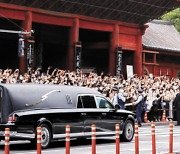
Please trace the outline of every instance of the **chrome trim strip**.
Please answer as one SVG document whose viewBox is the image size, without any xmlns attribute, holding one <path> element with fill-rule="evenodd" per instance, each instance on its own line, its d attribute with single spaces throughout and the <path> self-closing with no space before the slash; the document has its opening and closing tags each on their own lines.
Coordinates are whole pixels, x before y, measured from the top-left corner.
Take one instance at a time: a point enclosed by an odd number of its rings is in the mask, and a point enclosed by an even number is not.
<svg viewBox="0 0 180 154">
<path fill-rule="evenodd" d="M 89 109 L 85 108 L 87 109 L 77 109 L 73 108 L 71 109 L 39 109 L 27 111 L 18 111 L 13 113 L 13 114 L 17 114 L 19 116 L 27 115 L 38 114 L 42 114 L 49 113 L 47 114 L 54 113 L 74 113 L 78 112 L 77 113 L 85 112 L 89 113 L 87 112 L 94 112 L 98 113 L 99 111 L 99 113 L 104 112 L 108 112 L 106 113 L 110 112 L 110 109 L 103 109 L 99 108 Z M 124 110 L 119 110 L 114 113 L 127 113 L 132 114 L 132 112 Z"/>
<path fill-rule="evenodd" d="M 66 134 L 53 134 L 53 139 L 64 138 L 66 137 Z M 80 132 L 82 133 L 70 133 L 70 137 L 73 137 L 71 138 L 75 137 L 80 136 L 84 137 L 84 132 Z"/>
<path fill-rule="evenodd" d="M 99 135 L 105 135 L 103 136 L 110 135 L 115 135 L 117 133 L 114 131 L 110 131 L 108 132 L 98 132 L 94 133 L 98 136 Z M 92 132 L 85 132 L 85 136 L 91 136 L 92 134 Z M 120 134 L 124 133 L 122 132 L 124 131 L 119 131 Z"/>
<path fill-rule="evenodd" d="M 14 138 L 12 137 L 16 138 L 15 137 L 19 138 L 30 139 L 34 139 L 35 138 L 35 134 L 19 133 L 15 131 L 10 131 L 10 139 L 11 137 Z M 5 132 L 6 131 L 0 131 L 0 136 L 4 136 Z"/>
</svg>

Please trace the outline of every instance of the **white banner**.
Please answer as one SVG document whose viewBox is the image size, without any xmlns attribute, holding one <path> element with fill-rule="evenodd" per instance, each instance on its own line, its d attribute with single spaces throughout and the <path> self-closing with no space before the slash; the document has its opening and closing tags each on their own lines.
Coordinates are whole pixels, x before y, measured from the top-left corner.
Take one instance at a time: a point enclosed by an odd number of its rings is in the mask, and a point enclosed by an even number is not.
<svg viewBox="0 0 180 154">
<path fill-rule="evenodd" d="M 128 78 L 134 77 L 133 76 L 134 73 L 133 72 L 133 66 L 131 65 L 126 65 L 127 77 Z"/>
</svg>

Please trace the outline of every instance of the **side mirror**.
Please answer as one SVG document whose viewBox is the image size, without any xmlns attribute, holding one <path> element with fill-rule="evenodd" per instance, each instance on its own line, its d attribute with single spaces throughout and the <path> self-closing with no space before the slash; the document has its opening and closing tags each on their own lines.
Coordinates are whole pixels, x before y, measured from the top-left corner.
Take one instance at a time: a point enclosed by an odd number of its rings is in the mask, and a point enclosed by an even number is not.
<svg viewBox="0 0 180 154">
<path fill-rule="evenodd" d="M 120 107 L 117 103 L 115 106 L 115 110 L 119 110 L 120 108 Z"/>
</svg>

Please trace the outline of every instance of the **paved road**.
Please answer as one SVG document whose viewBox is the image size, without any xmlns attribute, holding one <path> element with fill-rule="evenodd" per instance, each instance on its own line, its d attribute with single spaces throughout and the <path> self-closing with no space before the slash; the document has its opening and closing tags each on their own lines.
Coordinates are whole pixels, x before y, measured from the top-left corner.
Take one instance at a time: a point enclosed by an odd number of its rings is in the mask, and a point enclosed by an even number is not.
<svg viewBox="0 0 180 154">
<path fill-rule="evenodd" d="M 169 128 L 166 124 L 162 126 L 156 126 L 156 150 L 157 154 L 167 154 L 169 150 Z M 151 130 L 150 126 L 147 126 L 139 128 L 139 141 L 140 154 L 151 154 Z M 91 154 L 91 140 L 73 140 L 75 141 L 71 141 L 71 154 Z M 97 145 L 96 150 L 97 148 L 97 154 L 115 154 L 115 143 L 114 138 L 110 137 L 112 138 L 97 140 Z M 10 149 L 11 149 L 10 153 L 13 154 L 35 154 L 36 152 L 35 148 L 33 148 L 29 142 L 17 142 L 13 141 L 15 142 L 11 142 Z M 54 154 L 65 153 L 65 149 L 64 147 L 65 143 L 62 141 L 60 142 L 56 142 L 52 144 L 50 148 L 42 151 L 42 154 Z M 180 126 L 174 126 L 174 152 L 178 153 L 180 154 Z M 120 144 L 121 154 L 133 154 L 134 152 L 134 139 L 133 141 L 129 143 L 123 142 Z M 0 144 L 0 154 L 3 153 L 4 144 L 2 141 Z"/>
</svg>

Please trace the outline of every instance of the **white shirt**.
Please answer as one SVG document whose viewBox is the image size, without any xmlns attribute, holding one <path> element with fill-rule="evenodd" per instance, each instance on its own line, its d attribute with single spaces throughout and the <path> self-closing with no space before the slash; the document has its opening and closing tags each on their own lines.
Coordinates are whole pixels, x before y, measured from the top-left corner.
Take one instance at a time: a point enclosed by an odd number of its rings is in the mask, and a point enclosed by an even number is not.
<svg viewBox="0 0 180 154">
<path fill-rule="evenodd" d="M 121 99 L 124 103 L 126 100 L 126 99 L 123 95 L 122 93 L 116 93 L 114 96 L 112 101 L 114 105 L 118 104 L 118 98 Z"/>
<path fill-rule="evenodd" d="M 143 100 L 143 96 L 141 94 L 135 102 L 135 105 L 139 103 Z"/>
</svg>

